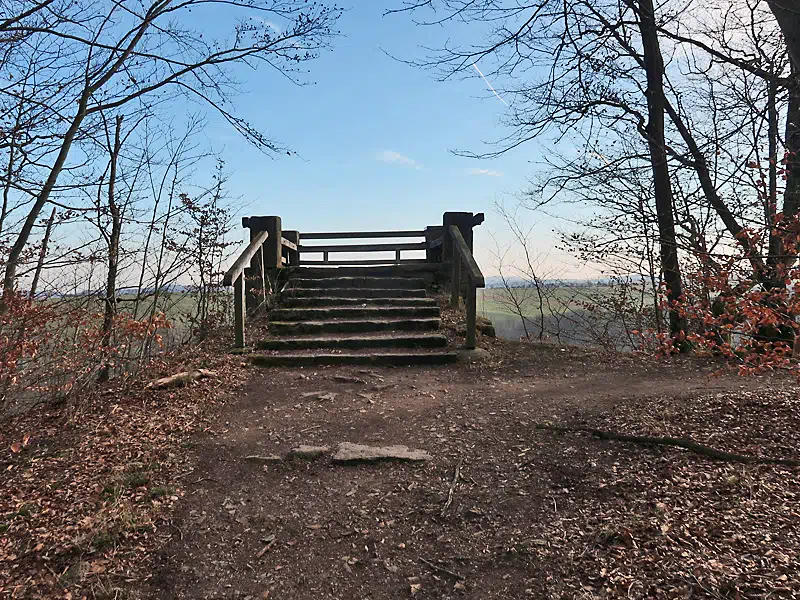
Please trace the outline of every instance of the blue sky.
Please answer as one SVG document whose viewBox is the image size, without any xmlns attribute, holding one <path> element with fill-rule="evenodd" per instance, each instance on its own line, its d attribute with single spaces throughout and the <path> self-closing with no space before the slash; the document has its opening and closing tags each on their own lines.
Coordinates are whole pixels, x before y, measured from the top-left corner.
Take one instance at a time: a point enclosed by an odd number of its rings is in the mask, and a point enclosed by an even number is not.
<svg viewBox="0 0 800 600">
<path fill-rule="evenodd" d="M 363 1 L 350 5 L 338 23 L 343 36 L 334 40 L 334 49 L 309 64 L 308 86 L 297 86 L 268 69 L 242 72 L 245 93 L 238 100 L 237 114 L 296 151 L 298 156 L 271 160 L 251 147 L 226 125 L 213 119 L 206 133 L 215 148 L 224 152 L 230 176 L 230 192 L 247 203 L 242 214 L 280 214 L 286 229 L 325 230 L 415 229 L 440 223 L 444 210 L 486 212 L 486 222 L 476 233 L 476 257 L 488 273 L 494 270 L 489 248 L 494 246 L 493 235 L 505 240 L 498 218 L 492 213 L 494 202 L 524 189 L 540 158 L 540 149 L 532 143 L 489 162 L 454 156 L 450 149 L 484 150 L 484 143 L 508 133 L 499 122 L 506 107 L 479 78 L 438 82 L 431 73 L 397 62 L 383 51 L 408 60 L 424 56 L 423 45 L 433 46 L 459 32 L 415 26 L 406 15 L 382 16 L 391 3 Z M 536 229 L 540 233 L 539 250 L 550 251 L 552 223 L 543 223 Z M 561 265 L 562 257 L 553 250 L 550 261 Z"/>
</svg>

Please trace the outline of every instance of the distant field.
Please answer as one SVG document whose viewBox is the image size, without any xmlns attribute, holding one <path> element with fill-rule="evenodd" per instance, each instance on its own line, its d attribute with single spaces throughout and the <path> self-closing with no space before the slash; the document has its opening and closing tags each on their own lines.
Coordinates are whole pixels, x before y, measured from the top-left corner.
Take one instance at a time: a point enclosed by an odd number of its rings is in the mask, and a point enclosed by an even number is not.
<svg viewBox="0 0 800 600">
<path fill-rule="evenodd" d="M 625 339 L 623 323 L 613 321 L 612 315 L 590 312 L 581 303 L 611 295 L 615 291 L 614 287 L 605 285 L 593 286 L 568 286 L 546 289 L 553 309 L 545 303 L 540 313 L 538 294 L 535 288 L 514 288 L 514 292 L 520 300 L 525 320 L 523 325 L 523 320 L 508 300 L 509 291 L 499 288 L 478 289 L 477 304 L 478 313 L 493 321 L 498 336 L 508 339 L 519 339 L 527 333 L 532 336 L 537 337 L 541 330 L 542 311 L 544 316 L 544 330 L 550 334 L 549 339 L 557 341 L 559 337 L 564 343 L 593 344 L 599 334 L 606 334 L 610 337 Z M 564 317 L 566 311 L 569 315 Z"/>
<path fill-rule="evenodd" d="M 519 316 L 504 298 L 508 298 L 508 291 L 498 288 L 479 289 L 477 299 L 479 313 L 496 313 Z M 515 288 L 514 292 L 521 301 L 526 310 L 526 314 L 533 316 L 539 314 L 539 303 L 535 288 Z M 547 292 L 565 301 L 576 292 L 575 288 L 556 288 Z M 545 315 L 550 313 L 545 306 Z"/>
<path fill-rule="evenodd" d="M 188 330 L 191 325 L 190 316 L 194 316 L 197 306 L 196 294 L 192 292 L 164 292 L 159 297 L 157 311 L 164 313 L 171 324 L 171 328 L 160 332 L 167 346 L 182 343 L 188 336 Z M 58 303 L 67 302 L 72 305 L 81 307 L 89 311 L 97 314 L 98 322 L 102 319 L 102 314 L 104 310 L 104 302 L 100 297 L 96 296 L 74 296 L 50 299 L 48 302 Z M 132 314 L 135 304 L 135 296 L 131 294 L 119 294 L 117 312 Z M 152 308 L 152 297 L 146 297 L 140 301 L 137 317 L 142 320 Z"/>
<path fill-rule="evenodd" d="M 557 288 L 547 288 L 547 294 L 555 305 L 563 305 L 568 304 L 578 308 L 580 300 L 587 300 L 589 297 L 610 294 L 612 289 L 610 286 L 603 286 L 569 287 L 565 286 Z M 512 315 L 518 317 L 517 313 L 508 301 L 509 294 L 506 290 L 499 288 L 479 289 L 477 299 L 479 313 L 495 313 Z M 535 288 L 514 288 L 513 292 L 524 308 L 524 313 L 532 318 L 539 317 L 539 299 Z M 543 309 L 546 317 L 550 312 L 545 302 Z"/>
<path fill-rule="evenodd" d="M 477 304 L 478 313 L 491 320 L 496 329 L 497 335 L 503 338 L 516 340 L 525 335 L 525 328 L 519 315 L 508 301 L 508 291 L 498 288 L 478 289 Z M 526 319 L 526 324 L 529 335 L 538 335 L 540 328 L 540 320 L 539 301 L 535 288 L 514 288 L 514 292 L 520 300 Z M 556 300 L 563 302 L 569 301 L 578 291 L 574 288 L 556 288 L 547 291 Z M 552 315 L 546 304 L 543 311 L 546 321 L 546 329 Z"/>
</svg>

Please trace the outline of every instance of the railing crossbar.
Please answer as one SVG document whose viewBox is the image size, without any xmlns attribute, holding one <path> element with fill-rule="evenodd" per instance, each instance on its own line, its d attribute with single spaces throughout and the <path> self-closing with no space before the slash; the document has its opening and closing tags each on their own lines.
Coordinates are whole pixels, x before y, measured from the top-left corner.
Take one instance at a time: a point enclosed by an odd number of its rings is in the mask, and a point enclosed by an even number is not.
<svg viewBox="0 0 800 600">
<path fill-rule="evenodd" d="M 373 252 L 389 252 L 419 250 L 425 250 L 427 246 L 425 242 L 417 243 L 358 244 L 316 245 L 309 245 L 301 244 L 298 249 L 300 253 L 320 253 Z"/>
<path fill-rule="evenodd" d="M 415 237 L 425 237 L 425 231 L 414 230 L 390 231 L 347 232 L 322 232 L 300 233 L 301 239 L 363 239 L 386 238 Z"/>
</svg>

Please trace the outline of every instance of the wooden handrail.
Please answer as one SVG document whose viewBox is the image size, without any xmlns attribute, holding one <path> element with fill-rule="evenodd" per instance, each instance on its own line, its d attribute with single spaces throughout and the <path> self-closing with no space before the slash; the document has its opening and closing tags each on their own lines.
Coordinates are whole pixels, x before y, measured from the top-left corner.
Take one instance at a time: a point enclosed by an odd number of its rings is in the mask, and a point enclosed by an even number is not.
<svg viewBox="0 0 800 600">
<path fill-rule="evenodd" d="M 282 238 L 281 241 L 282 246 L 289 249 L 293 251 L 297 251 L 298 249 L 298 245 L 291 241 L 286 239 L 287 238 Z"/>
<path fill-rule="evenodd" d="M 450 227 L 450 233 L 453 239 L 454 245 L 454 255 L 457 251 L 467 269 L 467 275 L 475 287 L 485 288 L 485 279 L 475 259 L 458 227 L 454 225 Z"/>
<path fill-rule="evenodd" d="M 361 239 L 407 237 L 425 237 L 425 231 L 411 230 L 404 230 L 402 231 L 383 231 L 361 232 L 323 232 L 301 233 L 301 239 Z"/>
<path fill-rule="evenodd" d="M 269 235 L 267 231 L 261 231 L 254 237 L 246 248 L 224 275 L 223 282 L 223 286 L 231 286 L 235 281 L 243 272 L 245 268 L 249 266 L 252 259 L 260 250 L 264 242 L 268 239 Z"/>
</svg>

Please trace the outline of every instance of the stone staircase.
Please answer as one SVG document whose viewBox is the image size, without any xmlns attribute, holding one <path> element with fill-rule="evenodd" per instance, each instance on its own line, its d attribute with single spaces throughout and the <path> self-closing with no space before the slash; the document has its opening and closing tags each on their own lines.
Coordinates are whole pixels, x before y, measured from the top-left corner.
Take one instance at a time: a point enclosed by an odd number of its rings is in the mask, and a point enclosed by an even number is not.
<svg viewBox="0 0 800 600">
<path fill-rule="evenodd" d="M 457 355 L 450 346 L 448 338 L 440 332 L 440 308 L 435 298 L 429 296 L 423 271 L 405 271 L 388 267 L 342 267 L 338 268 L 298 267 L 293 270 L 281 291 L 278 304 L 269 311 L 269 337 L 253 344 L 258 352 L 251 356 L 251 362 L 261 366 L 302 366 L 351 364 L 382 365 L 445 364 L 457 361 Z"/>
</svg>

